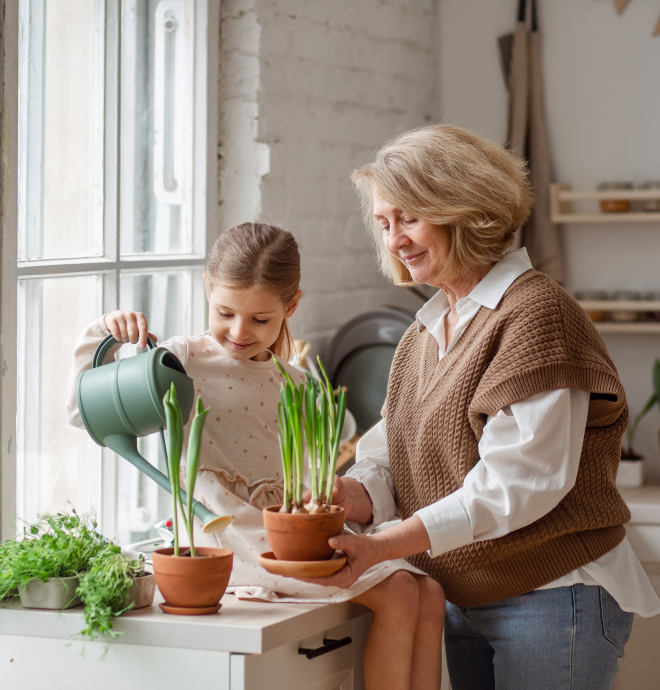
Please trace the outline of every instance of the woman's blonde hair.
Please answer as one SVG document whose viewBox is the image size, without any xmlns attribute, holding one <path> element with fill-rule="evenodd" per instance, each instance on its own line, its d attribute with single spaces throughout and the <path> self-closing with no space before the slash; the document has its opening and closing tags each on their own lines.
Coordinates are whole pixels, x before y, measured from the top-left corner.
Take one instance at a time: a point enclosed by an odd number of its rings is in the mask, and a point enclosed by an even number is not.
<svg viewBox="0 0 660 690">
<path fill-rule="evenodd" d="M 279 297 L 287 307 L 298 291 L 301 276 L 299 246 L 291 233 L 271 225 L 258 223 L 242 223 L 224 232 L 215 242 L 210 253 L 206 271 L 207 284 L 244 288 L 248 287 L 265 288 Z M 288 360 L 293 348 L 293 341 L 287 318 L 284 318 L 277 340 L 270 348 L 273 353 L 283 360 Z"/>
<path fill-rule="evenodd" d="M 352 172 L 351 179 L 360 196 L 366 224 L 374 236 L 381 270 L 399 285 L 414 285 L 410 273 L 403 263 L 388 253 L 382 240 L 382 228 L 373 217 L 373 191 L 375 187 L 384 199 L 413 218 L 448 227 L 451 234 L 451 246 L 448 260 L 439 278 L 443 280 L 467 275 L 478 268 L 499 260 L 530 213 L 533 201 L 526 165 L 496 143 L 467 130 L 449 125 L 430 125 L 403 133 L 377 151 L 372 162 Z"/>
</svg>

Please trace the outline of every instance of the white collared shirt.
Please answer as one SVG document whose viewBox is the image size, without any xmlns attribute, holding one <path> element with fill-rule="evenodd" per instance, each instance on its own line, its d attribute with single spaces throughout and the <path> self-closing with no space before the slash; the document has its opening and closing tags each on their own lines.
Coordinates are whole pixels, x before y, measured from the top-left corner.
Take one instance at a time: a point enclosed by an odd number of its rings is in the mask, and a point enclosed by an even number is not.
<svg viewBox="0 0 660 690">
<path fill-rule="evenodd" d="M 429 554 L 432 558 L 477 541 L 498 538 L 532 523 L 554 509 L 575 484 L 589 407 L 589 393 L 576 389 L 560 389 L 540 393 L 506 407 L 488 418 L 478 445 L 480 460 L 466 476 L 462 488 L 416 512 L 426 527 L 431 544 Z M 532 267 L 525 248 L 507 253 L 467 296 L 457 301 L 456 308 L 459 318 L 451 341 L 445 349 L 445 317 L 450 308 L 447 297 L 441 290 L 420 309 L 417 315 L 418 329 L 427 328 L 438 342 L 439 360 L 451 350 L 482 306 L 495 309 L 513 281 Z M 660 613 L 660 601 L 628 541 L 624 539 L 619 545 L 597 560 L 546 585 L 541 589 L 579 584 L 602 585 L 624 610 L 648 617 Z M 374 525 L 396 518 L 397 512 L 389 463 L 385 423 L 383 419 L 358 442 L 356 464 L 346 474 L 364 485 L 372 500 Z"/>
</svg>

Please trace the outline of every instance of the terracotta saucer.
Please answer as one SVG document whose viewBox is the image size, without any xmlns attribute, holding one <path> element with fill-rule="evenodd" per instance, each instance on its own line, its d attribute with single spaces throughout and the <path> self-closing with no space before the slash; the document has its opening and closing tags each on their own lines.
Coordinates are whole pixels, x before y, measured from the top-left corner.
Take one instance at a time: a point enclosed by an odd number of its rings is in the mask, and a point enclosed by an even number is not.
<svg viewBox="0 0 660 690">
<path fill-rule="evenodd" d="M 345 556 L 339 556 L 335 555 L 332 559 L 320 561 L 279 561 L 275 556 L 273 552 L 267 552 L 258 556 L 259 564 L 271 574 L 280 575 L 290 577 L 325 577 L 334 574 L 342 568 L 347 560 Z"/>
<path fill-rule="evenodd" d="M 170 606 L 161 602 L 159 606 L 165 613 L 179 615 L 200 615 L 213 614 L 219 611 L 222 605 L 220 604 L 208 607 L 200 607 L 196 608 L 190 607 L 178 607 Z"/>
</svg>

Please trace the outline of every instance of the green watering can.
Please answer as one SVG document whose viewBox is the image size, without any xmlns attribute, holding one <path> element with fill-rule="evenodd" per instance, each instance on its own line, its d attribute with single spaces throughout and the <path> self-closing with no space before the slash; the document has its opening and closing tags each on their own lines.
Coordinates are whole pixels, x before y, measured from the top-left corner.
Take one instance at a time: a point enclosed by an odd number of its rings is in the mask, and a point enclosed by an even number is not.
<svg viewBox="0 0 660 690">
<path fill-rule="evenodd" d="M 77 383 L 77 404 L 86 430 L 98 445 L 108 447 L 127 460 L 171 494 L 170 479 L 139 455 L 136 439 L 160 431 L 164 451 L 166 451 L 163 429 L 167 425 L 162 401 L 171 384 L 175 385 L 184 423 L 187 423 L 194 401 L 194 385 L 177 357 L 164 348 L 155 346 L 152 337 L 148 339 L 149 351 L 134 357 L 122 359 L 102 366 L 103 360 L 112 347 L 123 344 L 110 335 L 99 344 L 93 359 L 92 369 L 82 372 Z M 231 521 L 230 516 L 217 516 L 198 501 L 194 501 L 193 512 L 202 522 L 204 532 L 211 533 L 224 529 Z M 181 490 L 182 501 L 187 504 L 186 492 Z"/>
</svg>

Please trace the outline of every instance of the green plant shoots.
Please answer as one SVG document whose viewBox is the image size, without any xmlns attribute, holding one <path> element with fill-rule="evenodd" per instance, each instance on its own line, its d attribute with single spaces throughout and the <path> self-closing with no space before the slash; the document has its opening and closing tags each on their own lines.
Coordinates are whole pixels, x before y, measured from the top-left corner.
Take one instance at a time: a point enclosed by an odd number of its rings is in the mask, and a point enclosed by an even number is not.
<svg viewBox="0 0 660 690">
<path fill-rule="evenodd" d="M 194 503 L 193 496 L 199 467 L 201 452 L 201 442 L 204 426 L 210 407 L 205 409 L 199 395 L 196 402 L 195 411 L 188 440 L 186 485 L 187 499 L 187 504 L 184 509 L 181 493 L 179 475 L 183 444 L 183 425 L 181 409 L 178 400 L 174 383 L 164 396 L 163 401 L 167 425 L 167 447 L 169 476 L 172 496 L 173 528 L 174 542 L 174 556 L 180 556 L 179 544 L 178 523 L 179 514 L 183 520 L 190 544 L 189 553 L 190 557 L 196 557 L 197 552 L 194 546 L 193 533 L 193 509 Z"/>
<path fill-rule="evenodd" d="M 289 374 L 276 358 L 276 364 L 285 379 L 281 386 L 278 407 L 279 439 L 284 478 L 283 504 L 280 512 L 309 512 L 314 513 L 330 511 L 340 441 L 346 412 L 347 393 L 345 388 L 340 389 L 335 395 L 322 362 L 319 356 L 318 360 L 324 380 L 318 381 L 311 377 L 296 387 Z M 307 508 L 303 504 L 304 448 L 306 444 L 310 466 L 311 490 L 312 498 Z"/>
</svg>

